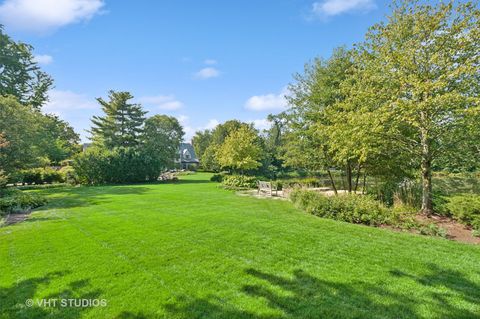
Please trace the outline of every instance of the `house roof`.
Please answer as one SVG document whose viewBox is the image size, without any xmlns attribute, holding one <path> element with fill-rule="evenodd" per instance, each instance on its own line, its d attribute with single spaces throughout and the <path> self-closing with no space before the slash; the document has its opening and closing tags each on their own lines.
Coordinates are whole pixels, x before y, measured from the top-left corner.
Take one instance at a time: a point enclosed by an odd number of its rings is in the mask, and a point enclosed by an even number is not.
<svg viewBox="0 0 480 319">
<path fill-rule="evenodd" d="M 181 143 L 179 149 L 180 161 L 184 163 L 199 163 L 199 161 L 196 156 L 193 146 L 189 143 Z"/>
</svg>

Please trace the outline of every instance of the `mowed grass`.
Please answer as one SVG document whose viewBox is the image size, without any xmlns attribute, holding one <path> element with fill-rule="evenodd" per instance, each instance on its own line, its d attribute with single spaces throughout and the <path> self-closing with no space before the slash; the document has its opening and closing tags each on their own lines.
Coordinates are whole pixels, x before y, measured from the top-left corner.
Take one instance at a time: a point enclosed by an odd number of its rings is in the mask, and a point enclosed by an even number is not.
<svg viewBox="0 0 480 319">
<path fill-rule="evenodd" d="M 184 177 L 176 184 L 154 184 L 119 186 L 60 188 L 41 191 L 50 195 L 50 205 L 33 213 L 27 221 L 0 229 L 0 318 L 330 318 L 480 318 L 480 247 L 454 242 L 327 220 L 305 214 L 294 208 L 289 202 L 238 196 L 208 181 L 209 174 L 198 174 Z M 25 307 L 26 299 L 37 301 L 43 298 L 59 298 L 106 299 L 106 307 Z"/>
</svg>

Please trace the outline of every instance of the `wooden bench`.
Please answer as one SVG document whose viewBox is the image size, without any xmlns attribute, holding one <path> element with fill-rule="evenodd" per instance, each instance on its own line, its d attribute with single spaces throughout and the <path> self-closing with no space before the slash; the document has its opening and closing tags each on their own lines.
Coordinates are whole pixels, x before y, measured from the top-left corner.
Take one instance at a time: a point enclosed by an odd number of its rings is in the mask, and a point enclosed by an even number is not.
<svg viewBox="0 0 480 319">
<path fill-rule="evenodd" d="M 277 196 L 277 188 L 274 186 L 273 186 L 271 182 L 261 181 L 259 181 L 258 184 L 258 189 L 257 193 L 259 194 L 262 193 L 269 195 L 269 196 L 273 196 L 273 192 L 275 192 L 275 196 Z"/>
</svg>

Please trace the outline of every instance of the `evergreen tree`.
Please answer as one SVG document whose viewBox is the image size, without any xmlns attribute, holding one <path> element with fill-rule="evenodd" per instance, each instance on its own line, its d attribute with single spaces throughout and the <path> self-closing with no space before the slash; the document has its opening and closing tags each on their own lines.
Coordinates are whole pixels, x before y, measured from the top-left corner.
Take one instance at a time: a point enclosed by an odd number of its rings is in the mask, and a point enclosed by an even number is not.
<svg viewBox="0 0 480 319">
<path fill-rule="evenodd" d="M 102 111 L 106 114 L 103 116 L 94 116 L 92 119 L 93 126 L 91 130 L 93 140 L 95 144 L 104 146 L 109 149 L 120 147 L 136 147 L 140 142 L 144 124 L 146 112 L 142 109 L 141 105 L 128 103 L 128 101 L 134 97 L 128 92 L 116 92 L 112 90 L 109 93 L 109 101 L 106 101 L 101 98 L 96 98 L 102 107 Z"/>
</svg>

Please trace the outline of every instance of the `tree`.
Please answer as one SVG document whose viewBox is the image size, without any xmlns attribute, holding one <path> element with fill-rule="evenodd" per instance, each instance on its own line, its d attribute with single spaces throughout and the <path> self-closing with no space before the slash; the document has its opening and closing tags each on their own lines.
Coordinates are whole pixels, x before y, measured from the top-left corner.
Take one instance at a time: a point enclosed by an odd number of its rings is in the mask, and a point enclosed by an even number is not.
<svg viewBox="0 0 480 319">
<path fill-rule="evenodd" d="M 212 171 L 217 171 L 220 169 L 220 165 L 217 160 L 217 152 L 219 148 L 223 143 L 227 136 L 236 130 L 242 127 L 250 127 L 250 125 L 236 120 L 229 120 L 222 124 L 217 125 L 215 129 L 211 132 L 211 136 L 209 144 L 205 149 L 200 159 L 201 164 L 204 169 Z"/>
<path fill-rule="evenodd" d="M 157 177 L 162 169 L 172 168 L 174 164 L 174 160 L 178 157 L 177 151 L 178 153 L 179 146 L 183 139 L 184 132 L 182 127 L 176 118 L 165 115 L 154 115 L 146 120 L 145 124 L 144 137 L 143 153 L 152 159 L 152 165 L 153 173 Z"/>
<path fill-rule="evenodd" d="M 197 131 L 193 137 L 192 140 L 192 145 L 193 145 L 196 156 L 201 159 L 212 140 L 212 132 L 207 129 L 203 131 Z M 201 161 L 201 165 L 203 166 L 203 164 Z"/>
<path fill-rule="evenodd" d="M 0 167 L 0 188 L 4 188 L 7 185 L 8 177 L 3 169 L 3 167 Z M 5 139 L 3 134 L 1 132 L 0 134 L 0 154 L 2 154 L 1 150 L 6 147 L 8 146 L 8 141 Z"/>
<path fill-rule="evenodd" d="M 269 176 L 274 179 L 277 177 L 277 173 L 286 169 L 284 166 L 284 162 L 281 156 L 281 151 L 285 141 L 285 135 L 286 123 L 285 119 L 280 116 L 269 115 L 268 119 L 271 124 L 270 128 L 265 130 L 260 136 L 262 143 L 262 147 L 264 151 L 263 163 L 260 169 L 262 174 Z"/>
<path fill-rule="evenodd" d="M 258 136 L 255 131 L 255 130 L 249 127 L 242 126 L 238 129 L 231 132 L 226 138 L 218 150 L 217 159 L 222 168 L 229 168 L 235 170 L 239 170 L 242 174 L 246 170 L 251 170 L 261 166 L 260 161 L 262 157 L 262 150 L 258 143 Z"/>
<path fill-rule="evenodd" d="M 290 94 L 287 98 L 291 107 L 282 115 L 287 121 L 287 127 L 285 135 L 285 142 L 283 148 L 283 158 L 286 165 L 304 168 L 315 171 L 324 170 L 328 172 L 332 187 L 336 193 L 337 189 L 331 173 L 331 168 L 345 169 L 347 173 L 348 190 L 353 191 L 352 174 L 352 167 L 359 163 L 359 158 L 357 154 L 349 152 L 347 148 L 342 147 L 332 139 L 332 133 L 329 129 L 332 123 L 329 117 L 336 112 L 337 105 L 345 99 L 345 95 L 341 88 L 341 84 L 347 79 L 348 71 L 351 67 L 352 63 L 349 52 L 343 48 L 337 48 L 329 60 L 315 59 L 312 63 L 305 66 L 304 74 L 297 74 L 295 78 L 296 82 L 289 86 Z"/>
<path fill-rule="evenodd" d="M 39 157 L 44 156 L 41 138 L 41 124 L 43 116 L 40 112 L 33 110 L 31 107 L 20 104 L 15 97 L 11 96 L 3 97 L 0 96 L 0 132 L 8 144 L 0 149 L 0 166 L 8 174 L 18 169 L 35 166 L 38 162 Z"/>
<path fill-rule="evenodd" d="M 368 33 L 365 42 L 358 46 L 359 57 L 361 61 L 361 72 L 356 72 L 355 88 L 350 91 L 353 99 L 365 102 L 364 107 L 356 109 L 356 113 L 369 118 L 373 133 L 379 138 L 395 140 L 397 149 L 407 152 L 420 170 L 423 190 L 421 211 L 427 215 L 433 212 L 432 193 L 432 166 L 441 153 L 454 150 L 461 153 L 460 143 L 471 138 L 469 134 L 457 134 L 461 132 L 468 133 L 467 124 L 474 114 L 478 112 L 479 99 L 480 53 L 480 11 L 477 6 L 470 2 L 453 5 L 453 2 L 440 4 L 433 6 L 420 4 L 416 1 L 404 1 L 395 7 L 387 23 L 376 24 Z"/>
<path fill-rule="evenodd" d="M 131 104 L 127 102 L 134 97 L 128 92 L 116 92 L 112 90 L 109 93 L 109 102 L 106 101 L 101 98 L 96 98 L 102 107 L 102 111 L 106 114 L 103 116 L 93 116 L 92 120 L 93 126 L 91 130 L 93 142 L 99 145 L 103 145 L 110 150 L 117 147 L 133 147 L 139 145 L 143 131 L 143 125 L 145 121 L 145 112 L 139 104 Z"/>
<path fill-rule="evenodd" d="M 40 139 L 41 143 L 39 145 L 45 153 L 45 156 L 49 158 L 52 163 L 58 165 L 62 161 L 70 158 L 81 150 L 80 143 L 80 137 L 68 123 L 62 120 L 57 116 L 52 114 L 48 114 L 42 117 L 42 121 L 38 124 L 42 126 Z"/>
<path fill-rule="evenodd" d="M 13 41 L 8 35 L 4 33 L 2 24 L 0 27 L 0 95 L 11 95 L 17 98 L 20 103 L 31 106 L 38 109 L 48 100 L 48 90 L 53 86 L 53 81 L 51 77 L 42 71 L 40 69 L 34 59 L 31 46 L 27 44 Z"/>
</svg>

